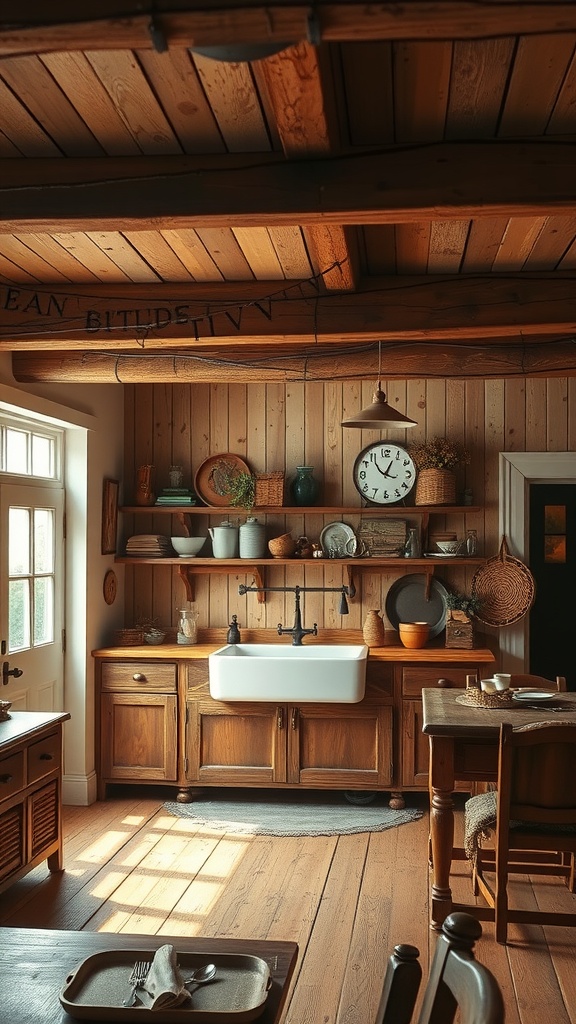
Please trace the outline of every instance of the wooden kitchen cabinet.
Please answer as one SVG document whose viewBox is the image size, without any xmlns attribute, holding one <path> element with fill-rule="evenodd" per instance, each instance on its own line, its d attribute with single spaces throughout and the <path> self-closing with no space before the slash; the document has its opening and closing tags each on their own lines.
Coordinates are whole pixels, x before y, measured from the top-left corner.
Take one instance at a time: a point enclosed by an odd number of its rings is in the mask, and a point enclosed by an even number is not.
<svg viewBox="0 0 576 1024">
<path fill-rule="evenodd" d="M 107 783 L 137 781 L 152 783 L 175 783 L 178 778 L 178 728 L 177 663 L 133 662 L 125 663 L 105 662 L 100 665 L 100 760 L 98 784 L 99 799 L 105 798 Z"/>
<path fill-rule="evenodd" d="M 465 688 L 467 675 L 472 675 L 480 680 L 484 666 L 471 660 L 470 662 L 457 664 L 452 663 L 428 665 L 401 665 L 397 667 L 398 685 L 401 697 L 402 736 L 401 775 L 401 788 L 428 789 L 429 741 L 422 731 L 423 715 L 421 693 L 424 687 L 453 688 Z"/>
<path fill-rule="evenodd" d="M 171 644 L 160 647 L 110 648 L 95 652 L 99 794 L 103 799 L 108 783 L 173 784 L 178 787 L 177 799 L 187 803 L 197 789 L 217 786 L 391 791 L 393 806 L 403 806 L 403 791 L 428 789 L 428 742 L 422 731 L 421 690 L 427 686 L 465 687 L 469 673 L 482 677 L 493 670 L 494 656 L 488 648 L 462 652 L 438 647 L 412 651 L 390 644 L 369 653 L 364 700 L 354 704 L 229 702 L 213 700 L 209 694 L 208 654 L 222 643 L 218 635 L 190 649 Z M 245 642 L 265 642 L 269 634 L 255 630 Z M 324 641 L 335 640 L 328 631 Z"/>
<path fill-rule="evenodd" d="M 375 705 L 304 704 L 230 703 L 199 699 L 188 701 L 187 730 L 187 779 L 192 784 L 246 786 L 301 785 L 307 788 L 383 788 L 392 781 L 392 708 Z"/>
<path fill-rule="evenodd" d="M 60 871 L 63 867 L 61 813 L 62 765 L 62 723 L 70 718 L 69 713 L 12 712 L 10 718 L 0 723 L 0 892 L 46 859 L 50 871 Z"/>
</svg>

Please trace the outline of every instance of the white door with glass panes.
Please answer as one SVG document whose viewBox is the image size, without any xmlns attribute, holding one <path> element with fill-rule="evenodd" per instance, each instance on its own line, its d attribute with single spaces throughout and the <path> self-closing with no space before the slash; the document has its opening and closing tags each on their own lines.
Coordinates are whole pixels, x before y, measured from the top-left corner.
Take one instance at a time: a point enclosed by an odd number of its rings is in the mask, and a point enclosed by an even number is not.
<svg viewBox="0 0 576 1024">
<path fill-rule="evenodd" d="M 0 699 L 12 701 L 13 710 L 60 710 L 63 705 L 64 646 L 63 624 L 64 592 L 64 494 L 60 481 L 45 479 L 52 472 L 57 475 L 56 465 L 50 459 L 41 465 L 43 481 L 30 473 L 2 472 L 0 482 Z M 3 435 L 3 462 L 14 470 L 14 451 L 11 462 L 6 450 L 15 435 L 19 446 L 24 445 L 24 454 L 16 468 L 21 471 L 27 467 L 26 449 L 32 447 L 33 431 L 8 428 L 8 440 L 4 423 L 0 425 Z"/>
</svg>

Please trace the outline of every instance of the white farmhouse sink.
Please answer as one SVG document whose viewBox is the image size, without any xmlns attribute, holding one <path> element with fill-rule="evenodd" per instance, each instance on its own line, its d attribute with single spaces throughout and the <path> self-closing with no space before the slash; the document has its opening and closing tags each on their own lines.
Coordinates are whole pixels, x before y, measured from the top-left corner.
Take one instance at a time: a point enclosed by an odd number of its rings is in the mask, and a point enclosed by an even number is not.
<svg viewBox="0 0 576 1024">
<path fill-rule="evenodd" d="M 209 655 L 209 686 L 211 697 L 222 701 L 303 702 L 356 703 L 364 697 L 368 647 L 364 645 L 325 645 L 295 646 L 284 644 L 240 644 L 226 646 Z"/>
</svg>

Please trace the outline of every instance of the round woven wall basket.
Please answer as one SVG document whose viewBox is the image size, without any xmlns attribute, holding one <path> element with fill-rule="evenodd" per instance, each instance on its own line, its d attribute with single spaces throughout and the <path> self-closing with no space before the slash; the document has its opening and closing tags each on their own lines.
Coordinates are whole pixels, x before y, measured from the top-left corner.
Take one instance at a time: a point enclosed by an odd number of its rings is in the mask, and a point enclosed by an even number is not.
<svg viewBox="0 0 576 1024">
<path fill-rule="evenodd" d="M 417 476 L 415 498 L 415 505 L 455 505 L 456 485 L 455 474 L 449 469 L 430 468 L 419 471 Z"/>
<path fill-rule="evenodd" d="M 471 589 L 472 595 L 480 599 L 480 609 L 474 616 L 485 624 L 493 626 L 503 626 L 512 624 L 522 618 L 532 606 L 535 596 L 535 583 L 532 574 L 525 564 L 509 554 L 505 539 L 503 536 L 498 556 L 490 559 L 477 570 L 472 580 Z"/>
</svg>

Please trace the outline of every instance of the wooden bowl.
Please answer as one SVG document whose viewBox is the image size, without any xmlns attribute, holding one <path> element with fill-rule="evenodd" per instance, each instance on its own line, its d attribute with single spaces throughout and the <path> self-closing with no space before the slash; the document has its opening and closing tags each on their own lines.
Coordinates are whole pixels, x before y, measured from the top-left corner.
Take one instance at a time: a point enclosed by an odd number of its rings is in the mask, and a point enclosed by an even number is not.
<svg viewBox="0 0 576 1024">
<path fill-rule="evenodd" d="M 289 558 L 294 555 L 296 548 L 296 544 L 290 532 L 269 540 L 268 545 L 270 552 L 274 558 Z"/>
<path fill-rule="evenodd" d="M 398 629 L 401 642 L 406 648 L 417 649 L 424 647 L 429 639 L 430 627 L 428 623 L 424 622 L 413 622 L 411 623 L 399 623 Z"/>
</svg>

